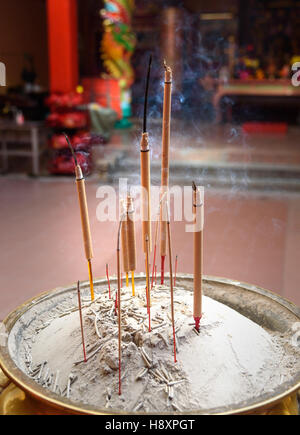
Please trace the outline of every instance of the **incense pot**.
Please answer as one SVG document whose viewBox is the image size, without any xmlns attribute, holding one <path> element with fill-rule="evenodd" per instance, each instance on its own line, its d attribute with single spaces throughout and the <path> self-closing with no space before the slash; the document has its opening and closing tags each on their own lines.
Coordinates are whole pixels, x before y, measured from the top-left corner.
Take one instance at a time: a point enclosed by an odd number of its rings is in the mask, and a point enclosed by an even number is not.
<svg viewBox="0 0 300 435">
<path fill-rule="evenodd" d="M 62 287 L 43 293 L 15 309 L 2 323 L 0 331 L 0 386 L 0 414 L 40 414 L 44 415 L 53 414 L 112 414 L 112 410 L 103 410 L 87 405 L 79 405 L 67 399 L 50 392 L 39 385 L 24 373 L 19 367 L 20 349 L 24 342 L 24 334 L 28 321 L 31 317 L 43 311 L 46 303 L 54 306 L 65 297 L 76 292 L 76 284 L 66 287 Z M 204 294 L 234 309 L 266 329 L 271 330 L 279 334 L 289 334 L 291 341 L 295 332 L 294 325 L 300 321 L 300 309 L 292 303 L 269 291 L 250 284 L 246 284 L 226 279 L 211 277 L 203 277 Z M 229 414 L 294 415 L 298 414 L 297 392 L 300 388 L 300 372 L 298 371 L 289 381 L 279 385 L 273 392 L 252 399 L 244 406 L 237 406 L 232 409 L 202 409 L 198 414 Z M 177 274 L 177 286 L 181 285 L 188 291 L 193 291 L 193 276 L 189 275 Z M 95 281 L 95 291 L 107 291 L 107 279 L 102 279 Z M 137 285 L 145 282 L 145 276 L 136 277 Z M 81 290 L 89 289 L 89 282 L 81 283 Z M 117 285 L 117 277 L 111 278 L 111 283 L 116 289 Z M 116 410 L 115 414 L 124 414 L 124 410 Z"/>
</svg>

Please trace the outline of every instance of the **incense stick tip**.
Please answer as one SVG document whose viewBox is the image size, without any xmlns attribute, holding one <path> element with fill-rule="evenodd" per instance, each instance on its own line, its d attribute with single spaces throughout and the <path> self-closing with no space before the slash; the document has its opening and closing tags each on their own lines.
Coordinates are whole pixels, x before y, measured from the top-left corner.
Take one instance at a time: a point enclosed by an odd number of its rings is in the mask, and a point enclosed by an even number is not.
<svg viewBox="0 0 300 435">
<path fill-rule="evenodd" d="M 75 162 L 75 165 L 78 166 L 78 163 L 76 155 L 72 146 L 70 140 L 68 136 L 64 131 L 63 133 L 64 135 L 68 145 L 70 149 Z"/>
<path fill-rule="evenodd" d="M 193 190 L 196 191 L 197 189 L 197 187 L 194 181 L 192 183 Z"/>
</svg>

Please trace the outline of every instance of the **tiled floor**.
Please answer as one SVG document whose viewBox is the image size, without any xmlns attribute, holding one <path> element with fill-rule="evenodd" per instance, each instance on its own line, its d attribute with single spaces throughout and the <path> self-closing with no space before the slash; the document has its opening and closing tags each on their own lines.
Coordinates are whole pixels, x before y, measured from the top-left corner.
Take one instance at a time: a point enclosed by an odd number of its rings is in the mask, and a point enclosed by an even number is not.
<svg viewBox="0 0 300 435">
<path fill-rule="evenodd" d="M 43 291 L 74 282 L 87 279 L 87 267 L 83 251 L 80 221 L 74 180 L 70 179 L 43 180 L 9 176 L 0 178 L 0 220 L 1 224 L 0 235 L 1 244 L 0 261 L 0 319 L 19 304 Z M 206 192 L 204 253 L 204 274 L 227 277 L 256 284 L 277 292 L 300 305 L 300 270 L 299 266 L 300 234 L 300 195 L 251 193 L 241 195 L 225 191 L 211 191 Z M 95 276 L 99 277 L 105 275 L 105 264 L 109 263 L 111 273 L 116 273 L 116 223 L 101 223 L 97 221 L 96 212 L 100 199 L 96 198 L 97 183 L 91 179 L 87 183 L 87 190 L 95 255 L 93 262 Z M 192 244 L 192 235 L 185 233 L 184 222 L 177 222 L 172 225 L 174 255 L 178 253 L 179 271 L 192 272 L 191 254 Z M 140 227 L 137 225 L 138 271 L 143 270 L 143 258 L 141 254 L 141 242 Z"/>
</svg>

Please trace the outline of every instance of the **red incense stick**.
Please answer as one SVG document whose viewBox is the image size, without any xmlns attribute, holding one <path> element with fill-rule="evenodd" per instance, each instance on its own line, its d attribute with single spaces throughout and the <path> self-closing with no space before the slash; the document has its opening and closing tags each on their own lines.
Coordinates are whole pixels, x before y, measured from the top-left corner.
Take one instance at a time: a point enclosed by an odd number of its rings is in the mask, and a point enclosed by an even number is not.
<svg viewBox="0 0 300 435">
<path fill-rule="evenodd" d="M 78 300 L 79 308 L 79 312 L 81 329 L 82 339 L 83 352 L 84 356 L 84 360 L 85 364 L 87 362 L 85 346 L 84 334 L 83 327 L 82 310 L 81 302 L 80 287 L 80 283 L 78 280 L 77 285 Z"/>
<path fill-rule="evenodd" d="M 165 260 L 166 256 L 161 256 L 161 285 L 165 284 L 164 283 L 164 270 Z"/>
</svg>

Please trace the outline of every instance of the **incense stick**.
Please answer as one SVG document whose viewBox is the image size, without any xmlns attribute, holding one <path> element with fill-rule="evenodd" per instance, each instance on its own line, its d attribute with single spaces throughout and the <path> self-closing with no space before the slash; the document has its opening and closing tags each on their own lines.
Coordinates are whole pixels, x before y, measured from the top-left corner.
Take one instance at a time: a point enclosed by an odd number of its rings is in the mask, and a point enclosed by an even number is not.
<svg viewBox="0 0 300 435">
<path fill-rule="evenodd" d="M 91 259 L 93 258 L 93 252 L 91 235 L 89 218 L 87 202 L 85 185 L 85 181 L 80 165 L 79 165 L 73 148 L 67 135 L 64 133 L 67 143 L 72 153 L 75 163 L 75 171 L 76 181 L 80 211 L 82 227 L 83 238 L 86 260 L 87 258 L 88 264 L 89 277 L 90 285 L 91 299 L 94 300 L 94 292 L 93 279 Z"/>
<path fill-rule="evenodd" d="M 164 92 L 163 114 L 162 137 L 162 147 L 161 180 L 161 195 L 163 196 L 168 189 L 169 183 L 169 163 L 170 141 L 171 110 L 172 86 L 172 69 L 164 62 L 165 75 Z M 164 200 L 161 207 L 160 219 L 161 223 L 160 230 L 160 242 L 161 264 L 161 283 L 163 286 L 164 280 L 164 273 L 165 259 L 167 252 L 167 221 L 166 200 Z"/>
<path fill-rule="evenodd" d="M 120 239 L 121 231 L 124 215 L 123 215 L 120 220 L 118 232 L 117 245 L 117 265 L 118 287 L 117 295 L 118 315 L 118 344 L 119 366 L 119 395 L 121 395 L 121 381 L 122 383 L 121 370 L 122 357 L 121 346 L 122 337 L 121 326 L 121 279 L 120 258 Z"/>
<path fill-rule="evenodd" d="M 80 321 L 82 340 L 83 352 L 84 356 L 84 360 L 85 364 L 87 362 L 85 345 L 84 334 L 83 326 L 82 311 L 81 299 L 80 290 L 80 280 L 79 282 L 78 280 L 77 285 L 78 300 L 79 310 Z"/>
<path fill-rule="evenodd" d="M 200 327 L 200 321 L 202 317 L 202 286 L 203 264 L 203 238 L 204 216 L 204 192 L 202 193 L 193 181 L 193 202 L 194 224 L 194 292 L 194 305 L 193 312 L 195 323 L 195 328 L 199 333 Z"/>
</svg>

